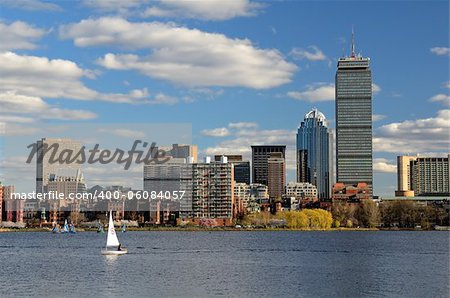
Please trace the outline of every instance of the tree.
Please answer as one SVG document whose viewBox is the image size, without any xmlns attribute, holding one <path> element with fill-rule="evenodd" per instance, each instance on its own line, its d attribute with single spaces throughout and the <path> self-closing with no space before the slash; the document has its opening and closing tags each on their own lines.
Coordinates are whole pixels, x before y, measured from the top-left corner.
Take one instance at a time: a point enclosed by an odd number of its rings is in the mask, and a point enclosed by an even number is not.
<svg viewBox="0 0 450 298">
<path fill-rule="evenodd" d="M 380 213 L 378 207 L 374 201 L 372 200 L 364 200 L 360 205 L 357 210 L 357 214 L 356 216 L 357 218 L 359 223 L 365 227 L 374 228 L 378 226 L 380 222 Z"/>
</svg>

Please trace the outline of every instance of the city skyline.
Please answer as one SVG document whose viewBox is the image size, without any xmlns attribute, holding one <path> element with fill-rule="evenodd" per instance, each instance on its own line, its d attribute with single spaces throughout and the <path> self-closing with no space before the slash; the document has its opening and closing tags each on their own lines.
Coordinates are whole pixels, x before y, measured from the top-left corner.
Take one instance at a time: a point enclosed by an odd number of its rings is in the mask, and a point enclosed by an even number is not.
<svg viewBox="0 0 450 298">
<path fill-rule="evenodd" d="M 119 3 L 115 6 L 102 6 L 103 1 L 51 2 L 28 1 L 33 7 L 16 7 L 12 1 L 1 1 L 0 18 L 0 83 L 0 122 L 7 123 L 7 131 L 11 133 L 18 127 L 23 131 L 34 126 L 36 122 L 58 125 L 67 121 L 103 123 L 120 122 L 192 122 L 193 134 L 192 143 L 198 145 L 200 156 L 222 154 L 242 154 L 248 161 L 251 156 L 251 144 L 286 144 L 287 181 L 295 181 L 295 132 L 304 115 L 315 106 L 326 115 L 334 126 L 334 86 L 333 79 L 338 58 L 350 53 L 351 27 L 355 29 L 356 52 L 370 57 L 373 74 L 374 143 L 374 195 L 392 196 L 396 187 L 396 155 L 435 154 L 448 153 L 449 105 L 448 44 L 448 1 L 363 3 L 353 2 L 332 3 L 288 2 L 283 3 L 239 1 L 229 7 L 203 7 L 187 1 L 182 7 L 161 2 L 136 1 L 134 6 Z M 371 10 L 370 15 L 356 13 L 362 10 Z M 2 171 L 1 180 L 8 181 Z"/>
</svg>

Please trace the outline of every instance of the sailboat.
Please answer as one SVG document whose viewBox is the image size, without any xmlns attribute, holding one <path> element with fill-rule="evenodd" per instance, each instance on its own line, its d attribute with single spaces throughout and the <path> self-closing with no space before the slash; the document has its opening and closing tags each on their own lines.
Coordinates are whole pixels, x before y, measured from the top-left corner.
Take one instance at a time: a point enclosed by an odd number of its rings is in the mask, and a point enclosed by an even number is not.
<svg viewBox="0 0 450 298">
<path fill-rule="evenodd" d="M 61 233 L 68 233 L 69 231 L 69 227 L 67 221 L 67 220 L 66 218 L 63 229 L 62 228 Z"/>
<path fill-rule="evenodd" d="M 73 223 L 71 223 L 69 227 L 69 233 L 74 234 L 76 233 L 76 231 L 75 227 Z"/>
<path fill-rule="evenodd" d="M 104 233 L 103 225 L 99 222 L 98 223 L 97 233 Z"/>
<path fill-rule="evenodd" d="M 60 233 L 60 229 L 59 229 L 57 224 L 55 221 L 53 224 L 53 227 L 51 231 L 53 233 Z"/>
<path fill-rule="evenodd" d="M 112 217 L 112 212 L 110 212 L 108 228 L 107 239 L 105 249 L 102 249 L 101 253 L 104 255 L 120 255 L 128 253 L 127 249 L 121 248 L 120 242 L 119 241 L 114 227 L 114 223 Z"/>
</svg>

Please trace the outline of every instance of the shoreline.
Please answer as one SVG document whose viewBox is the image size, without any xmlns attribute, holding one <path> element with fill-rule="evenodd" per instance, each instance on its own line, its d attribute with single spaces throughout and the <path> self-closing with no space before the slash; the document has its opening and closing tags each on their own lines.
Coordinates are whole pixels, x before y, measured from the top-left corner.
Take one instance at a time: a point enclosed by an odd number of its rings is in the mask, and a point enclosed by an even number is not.
<svg viewBox="0 0 450 298">
<path fill-rule="evenodd" d="M 198 232 L 255 232 L 278 231 L 280 232 L 285 231 L 308 232 L 327 232 L 366 231 L 364 232 L 371 231 L 375 232 L 378 231 L 428 231 L 447 232 L 450 230 L 436 230 L 434 229 L 430 230 L 408 229 L 390 229 L 380 228 L 382 229 L 374 228 L 342 228 L 320 229 L 300 229 L 278 228 L 236 228 L 230 227 L 206 228 L 188 227 L 190 228 L 174 227 L 145 227 L 141 228 L 129 228 L 126 232 Z M 46 232 L 50 234 L 51 230 L 47 228 L 0 228 L 0 233 L 29 232 Z M 96 233 L 97 229 L 83 229 L 79 228 L 76 233 L 86 233 L 84 232 Z"/>
</svg>

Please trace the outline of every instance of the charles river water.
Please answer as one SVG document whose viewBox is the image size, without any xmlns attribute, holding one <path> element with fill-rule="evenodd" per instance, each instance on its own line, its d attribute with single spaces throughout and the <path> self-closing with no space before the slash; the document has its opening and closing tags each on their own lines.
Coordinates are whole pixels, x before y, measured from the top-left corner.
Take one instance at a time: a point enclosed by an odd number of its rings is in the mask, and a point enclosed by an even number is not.
<svg viewBox="0 0 450 298">
<path fill-rule="evenodd" d="M 104 256 L 100 254 L 106 235 L 89 232 L 62 235 L 42 232 L 0 233 L 0 297 L 34 296 L 63 297 L 131 297 L 209 297 L 213 296 L 234 297 L 407 297 L 449 297 L 449 232 L 393 231 L 304 232 L 296 231 L 236 231 L 191 232 L 177 231 L 155 232 L 133 232 L 119 233 L 120 239 L 130 251 L 126 256 Z"/>
</svg>

